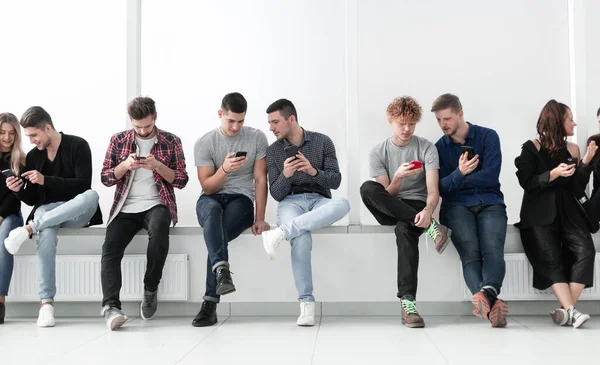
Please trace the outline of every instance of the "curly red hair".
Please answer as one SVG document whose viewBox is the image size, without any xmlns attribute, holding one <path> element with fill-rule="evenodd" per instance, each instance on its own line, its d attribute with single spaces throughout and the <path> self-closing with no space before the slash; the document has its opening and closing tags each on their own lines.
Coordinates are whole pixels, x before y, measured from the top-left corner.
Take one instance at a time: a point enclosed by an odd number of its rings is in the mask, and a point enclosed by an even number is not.
<svg viewBox="0 0 600 365">
<path fill-rule="evenodd" d="M 388 106 L 386 111 L 390 120 L 397 121 L 395 120 L 400 120 L 404 122 L 417 122 L 421 120 L 422 114 L 422 108 L 420 104 L 413 98 L 409 96 L 402 96 L 394 99 Z"/>
</svg>

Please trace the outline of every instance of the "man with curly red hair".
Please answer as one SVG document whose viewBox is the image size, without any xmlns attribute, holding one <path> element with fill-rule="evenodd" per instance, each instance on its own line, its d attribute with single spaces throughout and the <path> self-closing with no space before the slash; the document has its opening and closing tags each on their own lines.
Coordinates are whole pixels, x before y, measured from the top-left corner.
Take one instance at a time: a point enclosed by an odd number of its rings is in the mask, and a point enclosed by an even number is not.
<svg viewBox="0 0 600 365">
<path fill-rule="evenodd" d="M 432 219 L 432 214 L 438 203 L 439 198 L 438 183 L 439 158 L 435 147 L 429 140 L 414 135 L 415 128 L 422 116 L 422 108 L 413 97 L 403 96 L 393 100 L 387 107 L 387 117 L 392 130 L 392 135 L 375 146 L 370 153 L 371 174 L 375 181 L 366 181 L 361 187 L 360 191 L 363 202 L 381 225 L 395 225 L 396 242 L 398 251 L 397 272 L 398 296 L 401 300 L 402 323 L 409 328 L 422 328 L 426 324 L 416 309 L 417 274 L 419 259 L 418 243 L 420 235 L 425 232 L 434 240 L 436 250 L 441 254 L 448 243 L 449 230 Z"/>
</svg>

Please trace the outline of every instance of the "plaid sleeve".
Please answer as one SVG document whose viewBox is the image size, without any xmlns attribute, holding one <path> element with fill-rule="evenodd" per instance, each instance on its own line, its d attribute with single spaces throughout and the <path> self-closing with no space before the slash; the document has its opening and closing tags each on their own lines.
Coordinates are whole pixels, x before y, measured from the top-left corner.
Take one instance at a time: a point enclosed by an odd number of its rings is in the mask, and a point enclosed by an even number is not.
<svg viewBox="0 0 600 365">
<path fill-rule="evenodd" d="M 114 171 L 119 164 L 118 157 L 118 150 L 116 147 L 117 142 L 116 139 L 117 135 L 114 135 L 111 139 L 107 150 L 105 156 L 103 163 L 103 167 L 101 171 L 101 181 L 105 186 L 109 187 L 115 185 L 118 181 L 115 176 Z"/>
<path fill-rule="evenodd" d="M 174 136 L 174 142 L 172 146 L 171 162 L 169 167 L 175 172 L 175 177 L 172 185 L 179 189 L 183 189 L 189 181 L 189 177 L 187 172 L 184 154 L 181 141 L 179 137 Z"/>
</svg>

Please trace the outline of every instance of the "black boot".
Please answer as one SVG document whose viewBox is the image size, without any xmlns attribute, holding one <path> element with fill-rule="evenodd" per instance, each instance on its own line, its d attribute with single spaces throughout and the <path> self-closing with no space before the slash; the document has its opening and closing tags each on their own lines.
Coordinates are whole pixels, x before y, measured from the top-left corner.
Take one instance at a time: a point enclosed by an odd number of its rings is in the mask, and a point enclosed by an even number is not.
<svg viewBox="0 0 600 365">
<path fill-rule="evenodd" d="M 5 305 L 4 303 L 0 303 L 0 324 L 2 324 L 4 323 L 5 315 Z"/>
<path fill-rule="evenodd" d="M 216 311 L 217 303 L 210 301 L 204 301 L 199 312 L 191 324 L 196 327 L 200 327 L 211 326 L 217 323 L 217 316 Z"/>
<path fill-rule="evenodd" d="M 233 283 L 230 270 L 225 266 L 219 266 L 216 270 L 216 277 L 217 281 L 216 292 L 217 295 L 224 295 L 235 292 L 235 287 Z"/>
</svg>

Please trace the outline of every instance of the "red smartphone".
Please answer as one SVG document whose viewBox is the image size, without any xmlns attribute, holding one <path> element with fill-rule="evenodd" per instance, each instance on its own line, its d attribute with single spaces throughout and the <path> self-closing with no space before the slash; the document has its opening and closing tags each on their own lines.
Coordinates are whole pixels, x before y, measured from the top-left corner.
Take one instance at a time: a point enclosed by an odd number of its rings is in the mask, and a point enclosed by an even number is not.
<svg viewBox="0 0 600 365">
<path fill-rule="evenodd" d="M 423 164 L 422 162 L 417 160 L 414 160 L 409 163 L 413 165 L 414 166 L 410 169 L 412 170 L 421 168 Z"/>
</svg>

